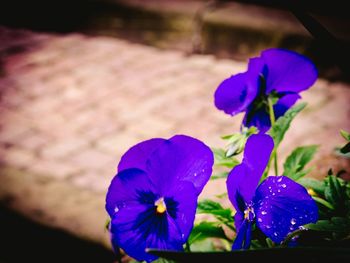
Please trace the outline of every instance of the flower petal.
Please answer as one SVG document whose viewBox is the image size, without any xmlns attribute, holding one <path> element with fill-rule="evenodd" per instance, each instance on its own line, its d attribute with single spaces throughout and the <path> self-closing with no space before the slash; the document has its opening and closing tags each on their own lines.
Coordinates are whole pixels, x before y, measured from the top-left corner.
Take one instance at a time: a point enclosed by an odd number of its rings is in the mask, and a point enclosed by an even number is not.
<svg viewBox="0 0 350 263">
<path fill-rule="evenodd" d="M 197 196 L 193 184 L 185 181 L 181 183 L 173 193 L 164 197 L 166 205 L 166 212 L 163 214 L 157 214 L 155 209 L 154 202 L 133 203 L 129 203 L 114 214 L 111 228 L 113 245 L 122 248 L 130 256 L 138 260 L 152 261 L 157 258 L 146 253 L 145 250 L 149 248 L 181 251 L 192 229 L 196 211 L 197 203 Z"/>
<path fill-rule="evenodd" d="M 246 164 L 242 163 L 242 164 L 235 166 L 231 172 L 229 174 L 226 181 L 226 185 L 229 198 L 234 207 L 237 212 L 244 212 L 246 205 L 250 201 L 244 199 L 240 192 L 240 188 L 244 186 L 244 185 L 248 186 L 249 185 L 250 187 L 250 184 L 246 184 L 246 180 L 244 179 L 247 179 L 250 171 L 246 165 Z M 251 191 L 255 192 L 256 185 L 252 187 Z"/>
<path fill-rule="evenodd" d="M 168 220 L 167 215 L 163 215 L 159 216 L 155 214 L 154 207 L 152 207 L 140 204 L 134 204 L 128 206 L 116 213 L 112 219 L 111 226 L 111 231 L 113 234 L 112 242 L 121 248 L 130 256 L 140 261 L 145 260 L 148 262 L 154 261 L 157 257 L 149 254 L 146 252 L 146 248 L 151 248 L 175 250 L 182 251 L 182 241 L 181 236 L 173 222 Z"/>
<path fill-rule="evenodd" d="M 243 122 L 244 126 L 249 127 L 253 126 L 257 127 L 260 133 L 264 133 L 270 129 L 271 125 L 269 114 L 264 108 L 257 109 L 253 109 L 253 107 L 249 107 L 244 117 Z"/>
<path fill-rule="evenodd" d="M 274 110 L 275 118 L 277 119 L 282 116 L 283 116 L 286 111 L 294 105 L 297 100 L 301 98 L 299 94 L 295 93 L 290 93 L 292 94 L 287 94 L 285 95 L 281 98 L 278 101 L 274 106 Z"/>
<path fill-rule="evenodd" d="M 183 135 L 176 135 L 163 143 L 151 155 L 147 163 L 147 171 L 150 176 L 161 192 L 165 193 L 171 191 L 171 188 L 175 187 L 182 181 L 188 181 L 192 183 L 196 189 L 196 193 L 198 196 L 211 176 L 214 159 L 211 149 L 202 142 L 197 139 Z"/>
<path fill-rule="evenodd" d="M 261 229 L 263 233 L 276 243 L 282 242 L 289 233 L 297 229 L 301 226 L 310 223 L 315 223 L 318 219 L 318 209 L 315 202 L 304 187 L 285 176 L 270 176 L 264 180 L 258 188 L 254 200 L 255 207 L 254 208 L 257 220 L 257 226 Z"/>
<path fill-rule="evenodd" d="M 215 102 L 216 107 L 220 110 L 223 110 L 226 114 L 235 115 L 241 112 L 245 111 L 250 104 L 255 98 L 257 94 L 259 86 L 258 85 L 258 76 L 255 77 L 255 80 L 251 78 L 249 74 L 245 73 L 239 73 L 228 78 L 223 81 L 219 86 L 214 94 Z"/>
<path fill-rule="evenodd" d="M 312 86 L 317 79 L 318 74 L 316 68 L 310 59 L 304 56 L 292 51 L 282 49 L 278 49 L 272 48 L 262 52 L 261 57 L 263 58 L 268 69 L 267 75 L 265 75 L 266 80 L 267 94 L 274 90 L 278 92 L 292 92 L 297 93 L 307 89 Z"/>
<path fill-rule="evenodd" d="M 184 244 L 188 238 L 193 227 L 197 206 L 197 200 L 198 196 L 194 187 L 192 183 L 184 181 L 179 184 L 172 192 L 167 193 L 166 200 L 172 200 L 173 207 L 170 206 L 169 201 L 167 204 L 168 219 L 173 221 L 178 230 L 181 234 L 181 237 Z"/>
<path fill-rule="evenodd" d="M 112 218 L 114 214 L 122 208 L 130 204 L 138 203 L 139 197 L 139 192 L 155 192 L 154 187 L 148 176 L 144 171 L 137 169 L 127 169 L 117 174 L 113 179 L 108 189 L 106 197 L 106 210 Z"/>
<path fill-rule="evenodd" d="M 248 139 L 246 143 L 244 151 L 243 162 L 247 164 L 256 172 L 262 174 L 264 171 L 270 158 L 271 153 L 274 147 L 274 143 L 272 137 L 266 134 L 252 134 Z M 249 178 L 249 182 L 257 185 L 261 177 L 257 178 Z"/>
<path fill-rule="evenodd" d="M 147 140 L 137 144 L 132 147 L 122 156 L 120 161 L 118 165 L 118 171 L 120 171 L 131 168 L 137 168 L 142 170 L 146 170 L 146 162 L 149 157 L 160 145 L 166 141 L 165 139 L 159 138 L 152 138 L 154 139 Z"/>
<path fill-rule="evenodd" d="M 247 221 L 249 220 L 244 220 L 241 226 L 238 231 L 237 235 L 232 246 L 232 250 L 247 249 L 250 247 L 251 241 L 251 231 L 252 231 L 251 227 L 251 222 Z"/>
<path fill-rule="evenodd" d="M 252 200 L 261 177 L 267 165 L 274 146 L 273 139 L 269 135 L 263 134 L 254 134 L 249 137 L 246 143 L 245 147 L 243 160 L 241 164 L 236 166 L 229 174 L 226 182 L 229 198 L 236 209 L 242 212 L 244 208 L 241 199 L 242 199 L 245 204 L 249 204 Z"/>
</svg>

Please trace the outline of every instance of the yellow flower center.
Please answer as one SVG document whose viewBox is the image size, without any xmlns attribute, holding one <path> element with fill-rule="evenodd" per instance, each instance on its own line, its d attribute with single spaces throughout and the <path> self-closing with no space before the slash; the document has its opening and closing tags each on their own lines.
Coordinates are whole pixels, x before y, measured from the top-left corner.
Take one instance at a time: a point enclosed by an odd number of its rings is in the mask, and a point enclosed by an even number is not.
<svg viewBox="0 0 350 263">
<path fill-rule="evenodd" d="M 254 219 L 255 215 L 254 210 L 252 206 L 248 206 L 246 210 L 244 212 L 244 219 L 248 219 L 246 220 L 252 221 Z"/>
<path fill-rule="evenodd" d="M 166 211 L 166 205 L 164 201 L 164 198 L 163 197 L 159 198 L 159 199 L 155 201 L 156 211 L 157 213 L 162 214 Z"/>
<path fill-rule="evenodd" d="M 307 191 L 309 195 L 313 196 L 317 196 L 316 192 L 312 189 L 310 187 Z"/>
</svg>

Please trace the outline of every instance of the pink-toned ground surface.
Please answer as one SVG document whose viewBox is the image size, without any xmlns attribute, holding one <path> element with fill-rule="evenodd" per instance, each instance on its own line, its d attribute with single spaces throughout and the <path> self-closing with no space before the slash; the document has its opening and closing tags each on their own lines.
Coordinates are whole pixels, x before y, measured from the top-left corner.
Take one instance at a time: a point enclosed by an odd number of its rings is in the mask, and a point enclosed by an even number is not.
<svg viewBox="0 0 350 263">
<path fill-rule="evenodd" d="M 247 65 L 230 60 L 219 60 L 211 56 L 198 55 L 186 56 L 177 51 L 163 51 L 150 47 L 129 43 L 122 40 L 103 37 L 89 37 L 79 34 L 57 35 L 16 30 L 0 27 L 0 161 L 1 165 L 0 184 L 0 199 L 18 210 L 43 223 L 63 228 L 80 236 L 95 240 L 109 246 L 108 234 L 103 230 L 107 215 L 104 210 L 104 197 L 110 181 L 114 175 L 120 156 L 131 146 L 143 140 L 155 137 L 168 138 L 176 134 L 186 134 L 200 139 L 210 147 L 222 147 L 226 144 L 219 136 L 238 131 L 242 115 L 233 118 L 217 110 L 213 103 L 213 94 L 217 86 L 224 78 L 244 70 Z M 303 93 L 303 101 L 309 103 L 307 107 L 295 120 L 279 150 L 281 161 L 297 146 L 308 144 L 320 144 L 319 151 L 311 165 L 315 168 L 310 176 L 323 177 L 329 168 L 337 170 L 348 165 L 347 161 L 333 155 L 333 148 L 345 142 L 339 134 L 340 129 L 350 130 L 350 87 L 343 83 L 330 83 L 321 78 L 311 89 Z M 219 180 L 208 183 L 200 198 L 210 197 L 225 192 L 225 181 Z"/>
</svg>

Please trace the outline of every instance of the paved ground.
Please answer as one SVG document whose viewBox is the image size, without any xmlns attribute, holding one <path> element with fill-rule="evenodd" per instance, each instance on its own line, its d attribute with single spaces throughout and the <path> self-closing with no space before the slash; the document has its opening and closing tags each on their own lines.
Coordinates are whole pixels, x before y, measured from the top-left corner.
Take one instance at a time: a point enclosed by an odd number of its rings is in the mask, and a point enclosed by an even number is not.
<svg viewBox="0 0 350 263">
<path fill-rule="evenodd" d="M 215 109 L 213 102 L 213 94 L 217 86 L 224 78 L 245 69 L 246 64 L 228 60 L 218 60 L 211 56 L 196 55 L 187 57 L 177 51 L 161 51 L 153 48 L 106 37 L 88 37 L 79 34 L 59 35 L 28 32 L 0 27 L 0 160 L 1 164 L 0 185 L 0 199 L 18 210 L 43 223 L 63 228 L 82 237 L 98 241 L 109 247 L 108 237 L 103 227 L 107 216 L 104 210 L 104 197 L 110 181 L 114 175 L 119 158 L 133 144 L 152 137 L 170 137 L 176 134 L 185 134 L 199 138 L 212 147 L 225 146 L 220 136 L 238 130 L 242 115 L 232 118 Z M 339 134 L 339 129 L 350 130 L 350 86 L 339 82 L 331 83 L 321 79 L 311 89 L 303 93 L 304 101 L 308 102 L 308 108 L 298 116 L 280 150 L 282 160 L 295 146 L 309 144 L 322 144 L 313 163 L 315 167 L 312 176 L 322 177 L 331 166 L 336 170 L 346 165 L 346 161 L 332 154 L 333 147 L 344 143 Z M 203 198 L 226 191 L 223 180 L 209 183 L 202 195 Z"/>
</svg>

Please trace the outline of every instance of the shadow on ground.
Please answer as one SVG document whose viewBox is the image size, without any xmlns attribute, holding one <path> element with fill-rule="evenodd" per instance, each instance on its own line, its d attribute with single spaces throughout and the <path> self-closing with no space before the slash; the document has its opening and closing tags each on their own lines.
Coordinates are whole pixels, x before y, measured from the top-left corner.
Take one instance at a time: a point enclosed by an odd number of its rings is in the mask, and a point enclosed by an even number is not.
<svg viewBox="0 0 350 263">
<path fill-rule="evenodd" d="M 0 227 L 1 239 L 0 262 L 4 263 L 19 262 L 70 262 L 74 261 L 79 262 L 115 262 L 115 257 L 113 252 L 98 244 L 89 241 L 83 240 L 57 229 L 41 225 L 27 218 L 12 211 L 0 204 Z"/>
</svg>

